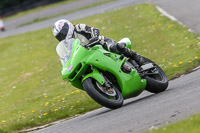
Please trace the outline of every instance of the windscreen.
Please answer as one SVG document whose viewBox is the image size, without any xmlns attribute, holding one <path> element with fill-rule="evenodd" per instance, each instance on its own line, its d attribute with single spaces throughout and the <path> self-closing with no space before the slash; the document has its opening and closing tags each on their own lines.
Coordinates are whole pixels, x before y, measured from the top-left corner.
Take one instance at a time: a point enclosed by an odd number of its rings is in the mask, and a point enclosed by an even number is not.
<svg viewBox="0 0 200 133">
<path fill-rule="evenodd" d="M 62 41 L 57 45 L 56 50 L 58 55 L 59 55 L 62 65 L 63 65 L 67 62 L 71 55 L 72 51 L 72 47 L 74 40 L 75 39 L 68 39 L 67 41 L 65 40 Z"/>
</svg>

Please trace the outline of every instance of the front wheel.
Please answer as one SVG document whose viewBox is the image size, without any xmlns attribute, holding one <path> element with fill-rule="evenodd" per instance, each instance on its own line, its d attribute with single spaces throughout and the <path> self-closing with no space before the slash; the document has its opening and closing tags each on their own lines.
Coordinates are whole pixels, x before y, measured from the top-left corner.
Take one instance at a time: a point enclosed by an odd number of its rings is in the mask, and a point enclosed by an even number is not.
<svg viewBox="0 0 200 133">
<path fill-rule="evenodd" d="M 159 93 L 166 90 L 168 86 L 168 79 L 164 71 L 156 64 L 152 61 L 144 57 L 143 57 L 146 62 L 153 63 L 155 67 L 155 68 L 149 71 L 150 75 L 147 75 L 144 77 L 147 81 L 147 85 L 145 89 L 150 92 L 155 93 Z"/>
<path fill-rule="evenodd" d="M 121 107 L 123 104 L 123 98 L 120 92 L 116 87 L 112 85 L 111 88 L 107 89 L 103 86 L 98 83 L 95 79 L 91 78 L 87 78 L 85 81 L 84 79 L 83 86 L 84 89 L 90 97 L 98 103 L 106 107 L 111 109 L 115 109 Z"/>
</svg>

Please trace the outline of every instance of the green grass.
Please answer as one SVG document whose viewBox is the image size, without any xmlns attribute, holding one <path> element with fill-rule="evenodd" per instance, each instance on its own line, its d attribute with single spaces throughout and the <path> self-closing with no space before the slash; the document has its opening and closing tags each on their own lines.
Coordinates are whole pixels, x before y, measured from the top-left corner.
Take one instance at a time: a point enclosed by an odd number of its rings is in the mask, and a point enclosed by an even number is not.
<svg viewBox="0 0 200 133">
<path fill-rule="evenodd" d="M 0 85 L 1 83 L 0 90 L 0 132 L 9 132 L 40 125 L 64 118 L 68 118 L 77 114 L 81 114 L 100 107 L 97 103 L 90 99 L 85 92 L 79 91 L 67 82 L 62 80 L 60 75 L 61 65 L 55 50 L 57 42 L 58 43 L 52 34 L 51 28 L 47 28 L 41 30 L 27 33 L 2 39 L 0 39 Z M 117 41 L 124 37 L 129 37 L 132 41 L 132 47 L 134 50 L 142 55 L 151 59 L 161 66 L 165 71 L 169 78 L 174 78 L 200 64 L 199 55 L 200 51 L 198 35 L 190 32 L 184 27 L 164 17 L 156 10 L 154 5 L 148 4 L 140 4 L 142 5 L 131 6 L 127 8 L 123 8 L 102 14 L 75 21 L 74 24 L 79 23 L 84 23 L 99 28 L 102 35 L 115 39 Z"/>
<path fill-rule="evenodd" d="M 149 133 L 199 133 L 200 131 L 200 115 L 195 115 L 193 116 L 192 116 L 189 118 L 180 122 L 178 122 L 174 124 L 169 125 L 165 127 L 159 129 L 155 129 L 148 132 Z"/>
</svg>

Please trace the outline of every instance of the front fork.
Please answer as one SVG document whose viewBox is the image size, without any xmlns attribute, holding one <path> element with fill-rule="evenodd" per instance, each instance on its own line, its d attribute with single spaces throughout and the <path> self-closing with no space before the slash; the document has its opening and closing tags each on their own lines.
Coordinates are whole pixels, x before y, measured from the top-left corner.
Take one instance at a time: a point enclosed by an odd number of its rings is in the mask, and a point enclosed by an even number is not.
<svg viewBox="0 0 200 133">
<path fill-rule="evenodd" d="M 97 68 L 93 67 L 91 67 L 92 71 L 92 72 L 88 74 L 83 77 L 82 82 L 82 84 L 84 80 L 88 78 L 92 78 L 99 82 L 102 86 L 106 83 L 106 81 L 103 76 L 98 70 Z"/>
</svg>

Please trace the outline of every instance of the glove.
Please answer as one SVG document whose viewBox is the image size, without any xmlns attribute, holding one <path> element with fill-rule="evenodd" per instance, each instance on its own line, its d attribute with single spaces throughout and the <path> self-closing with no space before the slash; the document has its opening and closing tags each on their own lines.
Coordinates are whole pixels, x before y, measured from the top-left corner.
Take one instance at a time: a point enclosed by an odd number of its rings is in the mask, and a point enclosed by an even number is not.
<svg viewBox="0 0 200 133">
<path fill-rule="evenodd" d="M 89 47 L 93 46 L 100 41 L 99 39 L 99 35 L 100 33 L 98 29 L 91 27 L 90 31 L 91 29 L 91 38 L 89 39 L 89 43 L 87 43 L 91 46 Z"/>
</svg>

